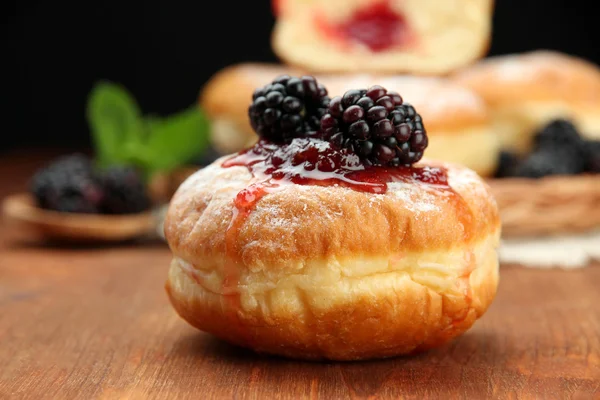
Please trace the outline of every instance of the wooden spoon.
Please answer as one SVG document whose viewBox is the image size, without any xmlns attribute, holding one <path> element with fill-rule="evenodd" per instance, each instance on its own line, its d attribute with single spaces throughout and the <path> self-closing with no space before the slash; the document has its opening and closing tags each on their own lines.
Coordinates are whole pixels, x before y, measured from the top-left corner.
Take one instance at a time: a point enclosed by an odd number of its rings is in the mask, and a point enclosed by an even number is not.
<svg viewBox="0 0 600 400">
<path fill-rule="evenodd" d="M 32 196 L 26 192 L 5 197 L 3 204 L 3 212 L 5 216 L 27 227 L 48 238 L 70 241 L 85 242 L 118 242 L 148 236 L 155 236 L 160 223 L 160 218 L 156 211 L 149 211 L 137 214 L 125 215 L 109 215 L 66 213 L 38 208 Z"/>
</svg>

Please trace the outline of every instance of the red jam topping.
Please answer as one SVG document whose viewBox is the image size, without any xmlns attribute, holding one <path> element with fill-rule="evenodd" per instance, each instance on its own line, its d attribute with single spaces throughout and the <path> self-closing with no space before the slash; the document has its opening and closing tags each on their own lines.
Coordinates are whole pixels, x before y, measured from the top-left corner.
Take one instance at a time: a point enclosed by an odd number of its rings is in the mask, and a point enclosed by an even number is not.
<svg viewBox="0 0 600 400">
<path fill-rule="evenodd" d="M 357 10 L 348 21 L 335 25 L 329 23 L 319 16 L 317 18 L 317 26 L 328 36 L 334 39 L 344 42 L 354 42 L 359 43 L 367 47 L 374 52 L 378 52 L 405 45 L 410 41 L 410 37 L 408 25 L 404 16 L 393 10 L 389 3 L 389 0 L 383 0 L 362 9 Z"/>
<path fill-rule="evenodd" d="M 261 141 L 251 148 L 241 152 L 224 162 L 222 167 L 246 166 L 255 178 L 255 182 L 239 193 L 235 201 L 238 211 L 249 210 L 264 195 L 290 183 L 302 185 L 327 186 L 337 185 L 360 191 L 378 194 L 386 193 L 388 182 L 419 182 L 444 186 L 448 185 L 447 175 L 445 169 L 434 167 L 389 167 L 365 166 L 357 155 L 345 149 L 335 149 L 329 142 L 317 139 L 294 139 L 290 144 L 282 145 Z"/>
</svg>

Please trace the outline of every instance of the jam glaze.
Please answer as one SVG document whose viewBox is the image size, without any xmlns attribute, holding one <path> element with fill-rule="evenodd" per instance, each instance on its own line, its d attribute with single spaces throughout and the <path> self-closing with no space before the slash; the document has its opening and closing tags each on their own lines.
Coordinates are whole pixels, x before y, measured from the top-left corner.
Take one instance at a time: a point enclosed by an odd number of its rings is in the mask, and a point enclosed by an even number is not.
<svg viewBox="0 0 600 400">
<path fill-rule="evenodd" d="M 394 48 L 398 48 L 410 45 L 413 41 L 411 32 L 405 17 L 392 8 L 389 0 L 382 0 L 357 10 L 348 20 L 338 24 L 329 23 L 322 14 L 316 14 L 315 23 L 318 29 L 326 36 L 340 43 L 358 43 L 366 47 L 373 52 L 379 52 Z"/>
<path fill-rule="evenodd" d="M 448 182 L 447 172 L 445 168 L 428 166 L 420 167 L 385 167 L 364 165 L 357 155 L 348 150 L 334 148 L 327 140 L 306 139 L 295 139 L 289 144 L 277 144 L 262 140 L 255 145 L 232 156 L 222 163 L 222 168 L 241 166 L 247 168 L 253 177 L 248 186 L 236 194 L 231 222 L 225 234 L 226 258 L 222 291 L 226 303 L 224 309 L 233 329 L 238 332 L 245 342 L 238 344 L 250 346 L 252 342 L 252 332 L 249 327 L 241 318 L 240 280 L 240 271 L 244 270 L 239 247 L 239 233 L 245 222 L 260 199 L 268 194 L 277 192 L 290 185 L 335 186 L 348 188 L 357 191 L 376 194 L 386 194 L 389 182 L 420 183 L 451 194 L 452 201 L 463 202 L 462 197 L 453 191 Z M 463 291 L 469 292 L 468 276 L 465 276 Z"/>
</svg>

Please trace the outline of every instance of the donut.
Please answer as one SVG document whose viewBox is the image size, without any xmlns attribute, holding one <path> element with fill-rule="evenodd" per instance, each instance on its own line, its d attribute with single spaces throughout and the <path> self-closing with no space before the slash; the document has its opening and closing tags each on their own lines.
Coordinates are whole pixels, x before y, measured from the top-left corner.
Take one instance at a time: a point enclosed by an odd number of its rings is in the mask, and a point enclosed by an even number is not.
<svg viewBox="0 0 600 400">
<path fill-rule="evenodd" d="M 326 94 L 313 78 L 300 79 L 287 77 L 256 91 L 248 114 L 261 137 L 253 146 L 222 158 L 193 174 L 180 186 L 171 201 L 164 224 L 165 237 L 173 254 L 165 290 L 175 310 L 188 323 L 225 341 L 262 353 L 309 360 L 362 360 L 412 354 L 440 346 L 468 330 L 493 302 L 499 280 L 497 249 L 501 233 L 499 210 L 487 184 L 472 170 L 453 163 L 422 158 L 428 142 L 423 118 L 412 105 L 407 105 L 399 95 L 380 86 L 347 92 L 342 99 L 331 99 L 325 113 L 311 105 L 325 104 Z M 268 118 L 291 119 L 296 111 L 308 121 L 321 114 L 322 131 L 315 134 L 294 130 L 272 123 L 262 126 Z M 295 99 L 282 103 L 283 94 L 305 102 L 301 112 L 291 106 Z M 357 139 L 357 125 L 371 123 L 373 128 Z M 390 140 L 397 143 L 393 155 L 388 154 Z M 363 152 L 367 142 L 374 146 L 372 152 Z M 393 125 L 393 139 L 387 135 Z"/>
<path fill-rule="evenodd" d="M 489 45 L 493 7 L 493 0 L 280 0 L 275 7 L 277 16 L 272 38 L 272 46 L 277 55 L 287 63 L 318 72 L 354 72 L 405 73 L 433 75 L 445 74 L 469 64 L 485 55 Z"/>
<path fill-rule="evenodd" d="M 560 119 L 570 119 L 582 134 L 591 138 L 600 138 L 600 68 L 596 65 L 579 58 L 553 51 L 541 50 L 520 54 L 490 57 L 453 75 L 452 79 L 478 93 L 488 103 L 492 116 L 494 129 L 500 139 L 501 147 L 523 153 L 530 150 L 532 138 L 538 130 L 553 120 Z"/>
<path fill-rule="evenodd" d="M 495 171 L 500 150 L 500 142 L 491 125 L 491 117 L 486 103 L 474 91 L 443 78 L 407 76 L 402 75 L 348 74 L 323 74 L 315 76 L 328 90 L 330 96 L 342 95 L 345 91 L 353 87 L 367 87 L 374 84 L 379 84 L 402 93 L 405 100 L 418 108 L 426 123 L 429 137 L 428 157 L 441 160 L 465 165 L 483 176 L 490 176 Z M 211 78 L 201 92 L 199 104 L 212 120 L 211 138 L 215 146 L 224 154 L 237 151 L 256 142 L 257 137 L 248 120 L 248 109 L 254 89 L 270 82 L 277 75 L 301 75 L 302 71 L 280 66 L 267 64 L 240 64 L 223 70 Z"/>
</svg>

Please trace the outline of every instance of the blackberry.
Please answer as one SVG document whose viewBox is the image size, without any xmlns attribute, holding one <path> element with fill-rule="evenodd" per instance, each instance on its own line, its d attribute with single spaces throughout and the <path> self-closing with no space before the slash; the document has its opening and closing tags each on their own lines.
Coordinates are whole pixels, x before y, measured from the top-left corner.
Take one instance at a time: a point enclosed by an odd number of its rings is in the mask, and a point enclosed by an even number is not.
<svg viewBox="0 0 600 400">
<path fill-rule="evenodd" d="M 549 123 L 538 132 L 534 137 L 534 149 L 566 149 L 579 156 L 583 156 L 583 141 L 579 133 L 574 125 L 570 121 L 562 119 L 557 119 Z"/>
<path fill-rule="evenodd" d="M 104 200 L 102 203 L 102 212 L 108 214 L 126 214 L 142 212 L 150 208 L 151 203 L 146 186 L 141 176 L 135 168 L 127 166 L 116 166 L 107 169 L 101 173 L 100 179 L 104 192 Z"/>
<path fill-rule="evenodd" d="M 428 143 L 428 137 L 421 117 L 411 105 L 403 103 L 402 97 L 396 92 L 388 91 L 380 86 L 374 86 L 366 90 L 350 90 L 341 97 L 334 97 L 330 102 L 328 112 L 321 120 L 321 131 L 323 138 L 330 141 L 340 147 L 350 149 L 357 153 L 366 164 L 389 166 L 411 165 L 420 160 Z"/>
<path fill-rule="evenodd" d="M 58 159 L 44 168 L 37 171 L 32 178 L 30 185 L 30 189 L 37 203 L 41 208 L 64 212 L 81 213 L 99 213 L 103 196 L 103 191 L 93 169 L 91 161 L 83 155 L 76 154 Z"/>
<path fill-rule="evenodd" d="M 495 177 L 501 178 L 514 176 L 516 169 L 519 164 L 519 160 L 518 156 L 514 153 L 509 151 L 501 151 L 499 158 L 498 165 L 497 169 L 495 173 Z"/>
<path fill-rule="evenodd" d="M 539 178 L 552 175 L 575 175 L 583 172 L 583 160 L 573 156 L 571 149 L 541 149 L 529 154 L 515 170 L 514 176 L 532 178 Z"/>
<path fill-rule="evenodd" d="M 284 75 L 277 78 L 270 84 L 256 90 L 253 95 L 253 101 L 249 108 L 250 121 L 253 128 L 259 136 L 272 142 L 289 143 L 293 138 L 314 136 L 320 126 L 320 120 L 326 112 L 330 100 L 326 88 L 317 82 L 314 77 L 304 76 L 299 78 Z"/>
<path fill-rule="evenodd" d="M 596 173 L 600 173 L 600 140 L 594 141 L 589 141 L 584 142 L 585 160 L 585 166 L 584 168 L 585 172 Z"/>
</svg>

